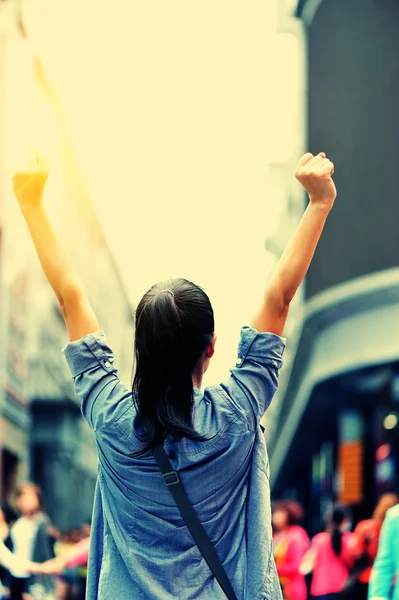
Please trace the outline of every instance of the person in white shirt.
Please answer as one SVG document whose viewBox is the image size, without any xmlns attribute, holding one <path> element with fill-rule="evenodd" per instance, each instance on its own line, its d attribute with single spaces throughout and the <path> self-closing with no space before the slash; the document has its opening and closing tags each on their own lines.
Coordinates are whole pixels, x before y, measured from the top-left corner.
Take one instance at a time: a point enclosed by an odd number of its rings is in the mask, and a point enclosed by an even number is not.
<svg viewBox="0 0 399 600">
<path fill-rule="evenodd" d="M 26 482 L 19 487 L 17 494 L 17 506 L 21 514 L 11 529 L 10 534 L 12 550 L 17 562 L 11 564 L 9 586 L 12 600 L 22 600 L 25 593 L 29 593 L 32 586 L 39 584 L 31 578 L 32 571 L 30 568 L 22 568 L 23 565 L 31 565 L 32 561 L 36 563 L 41 563 L 54 557 L 54 553 L 50 537 L 48 533 L 49 522 L 47 517 L 42 511 L 42 499 L 40 487 L 31 482 Z M 53 582 L 49 580 L 45 582 L 40 581 L 40 585 L 53 587 Z"/>
</svg>

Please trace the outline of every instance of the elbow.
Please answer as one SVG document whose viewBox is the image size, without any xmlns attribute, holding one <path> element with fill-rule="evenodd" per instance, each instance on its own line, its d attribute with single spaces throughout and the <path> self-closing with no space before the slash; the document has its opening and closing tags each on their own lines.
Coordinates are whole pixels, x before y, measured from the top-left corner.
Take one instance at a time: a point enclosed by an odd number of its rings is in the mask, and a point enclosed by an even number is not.
<svg viewBox="0 0 399 600">
<path fill-rule="evenodd" d="M 291 303 L 296 293 L 297 289 L 298 288 L 283 288 L 280 293 L 281 297 L 281 303 L 283 312 L 285 310 L 288 312 Z"/>
<path fill-rule="evenodd" d="M 266 293 L 266 303 L 273 308 L 273 312 L 281 317 L 287 316 L 291 302 L 294 295 L 284 290 L 279 286 L 274 285 L 267 288 Z"/>
<path fill-rule="evenodd" d="M 72 308 L 82 303 L 82 302 L 85 297 L 85 293 L 81 286 L 78 282 L 72 281 L 64 285 L 61 291 L 57 294 L 57 298 L 63 315 L 65 317 L 69 314 Z"/>
</svg>

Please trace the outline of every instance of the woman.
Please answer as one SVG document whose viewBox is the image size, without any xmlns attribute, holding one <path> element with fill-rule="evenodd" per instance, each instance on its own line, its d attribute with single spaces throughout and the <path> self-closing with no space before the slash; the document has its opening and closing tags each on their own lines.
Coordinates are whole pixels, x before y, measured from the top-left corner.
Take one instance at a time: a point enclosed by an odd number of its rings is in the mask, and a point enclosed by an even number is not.
<svg viewBox="0 0 399 600">
<path fill-rule="evenodd" d="M 42 572 L 43 565 L 22 559 L 13 554 L 8 547 L 8 545 L 13 546 L 9 536 L 10 530 L 17 519 L 17 514 L 7 503 L 2 503 L 0 507 L 0 599 L 5 598 L 10 598 L 10 592 L 9 588 L 4 588 L 2 584 L 5 581 L 9 582 L 9 574 L 10 570 L 19 575 L 27 572 L 32 573 L 37 573 Z"/>
<path fill-rule="evenodd" d="M 302 509 L 298 503 L 291 501 L 282 501 L 275 504 L 272 520 L 275 532 L 274 541 L 274 554 L 277 571 L 283 592 L 284 598 L 288 600 L 306 600 L 307 594 L 307 589 L 304 576 L 300 572 L 300 565 L 309 547 L 309 539 L 307 533 L 299 524 L 302 519 Z"/>
<path fill-rule="evenodd" d="M 352 561 L 348 549 L 351 534 L 346 530 L 350 519 L 348 511 L 344 508 L 336 505 L 326 519 L 326 531 L 315 536 L 312 541 L 310 551 L 309 550 L 312 571 L 311 596 L 320 600 L 341 600 L 340 593 L 343 589 L 348 577 L 349 571 Z"/>
<path fill-rule="evenodd" d="M 49 522 L 42 510 L 42 497 L 40 488 L 32 482 L 25 482 L 18 487 L 17 494 L 17 507 L 21 514 L 14 524 L 10 531 L 11 548 L 17 560 L 19 565 L 32 561 L 36 563 L 42 563 L 54 557 L 52 541 L 48 533 Z M 10 572 L 11 576 L 9 582 L 11 600 L 22 600 L 25 593 L 38 596 L 46 591 L 48 593 L 54 589 L 53 579 L 49 577 L 33 576 L 31 569 L 25 569 L 11 567 Z"/>
<path fill-rule="evenodd" d="M 202 289 L 187 280 L 177 279 L 154 285 L 143 297 L 136 310 L 135 335 L 136 371 L 131 391 L 119 381 L 113 354 L 94 314 L 85 291 L 42 206 L 42 195 L 48 175 L 47 167 L 36 156 L 26 170 L 13 176 L 13 187 L 29 229 L 44 272 L 59 301 L 70 338 L 65 354 L 82 404 L 83 415 L 95 433 L 99 459 L 98 483 L 95 497 L 86 599 L 128 598 L 159 599 L 175 598 L 220 599 L 226 598 L 199 552 L 164 481 L 153 454 L 153 448 L 162 444 L 216 550 L 238 599 L 280 598 L 281 594 L 272 556 L 269 489 L 266 451 L 260 421 L 276 390 L 285 342 L 282 337 L 290 303 L 306 273 L 336 194 L 332 178 L 333 166 L 324 153 L 315 156 L 307 153 L 299 163 L 296 176 L 309 193 L 310 202 L 296 233 L 283 255 L 266 289 L 261 305 L 250 326 L 242 328 L 237 360 L 226 383 L 201 390 L 202 379 L 215 350 L 214 317 L 210 301 Z"/>
</svg>

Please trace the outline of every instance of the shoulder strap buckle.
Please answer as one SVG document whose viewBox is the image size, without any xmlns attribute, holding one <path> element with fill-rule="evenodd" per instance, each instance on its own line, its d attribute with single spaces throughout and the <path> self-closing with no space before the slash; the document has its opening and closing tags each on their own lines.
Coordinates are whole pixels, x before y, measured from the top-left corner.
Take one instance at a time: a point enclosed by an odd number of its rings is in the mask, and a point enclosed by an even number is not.
<svg viewBox="0 0 399 600">
<path fill-rule="evenodd" d="M 180 480 L 177 472 L 175 471 L 169 471 L 171 472 L 163 473 L 162 475 L 165 485 L 168 487 L 179 484 Z"/>
</svg>

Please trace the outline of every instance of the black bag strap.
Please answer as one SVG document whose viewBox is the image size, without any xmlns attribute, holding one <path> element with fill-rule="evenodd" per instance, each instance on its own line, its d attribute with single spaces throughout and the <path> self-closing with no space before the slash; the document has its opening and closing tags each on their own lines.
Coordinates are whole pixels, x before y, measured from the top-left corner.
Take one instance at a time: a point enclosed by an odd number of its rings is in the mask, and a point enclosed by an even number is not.
<svg viewBox="0 0 399 600">
<path fill-rule="evenodd" d="M 229 600 L 237 600 L 236 595 L 213 545 L 198 518 L 186 494 L 177 472 L 173 468 L 165 451 L 162 445 L 159 445 L 154 448 L 153 453 L 155 458 L 162 473 L 163 480 L 172 495 L 181 514 L 202 555 L 206 561 L 213 574 Z"/>
</svg>

